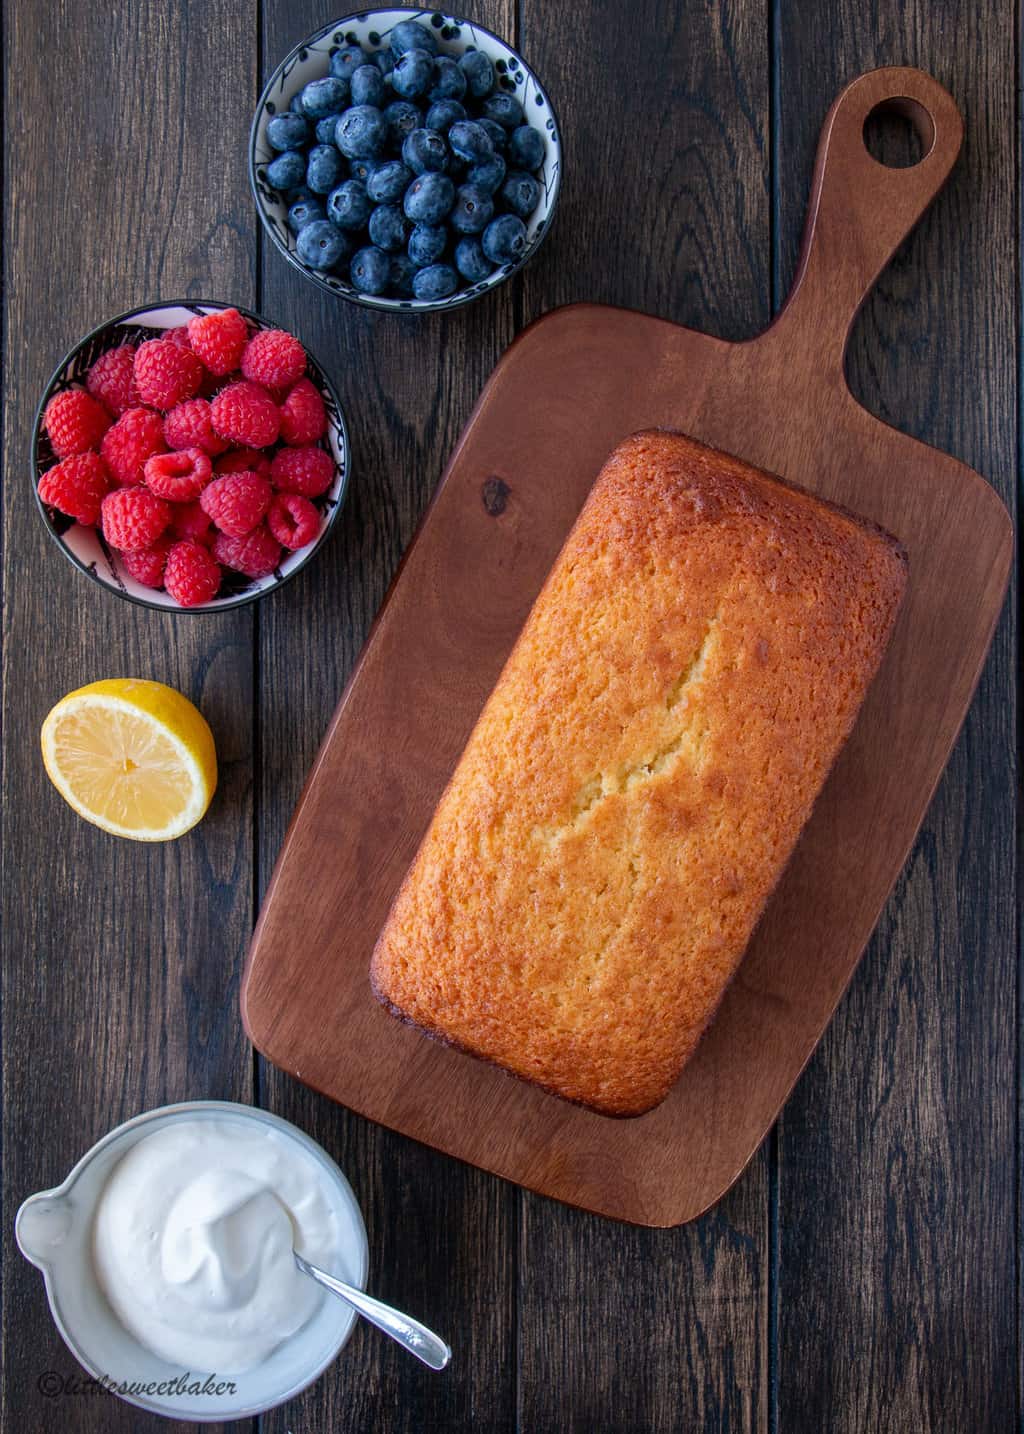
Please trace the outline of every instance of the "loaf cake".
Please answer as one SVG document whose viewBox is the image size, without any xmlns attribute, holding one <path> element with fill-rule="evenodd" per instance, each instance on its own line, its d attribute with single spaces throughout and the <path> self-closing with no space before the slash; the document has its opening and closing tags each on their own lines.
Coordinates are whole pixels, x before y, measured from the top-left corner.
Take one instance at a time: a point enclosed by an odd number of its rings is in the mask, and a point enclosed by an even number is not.
<svg viewBox="0 0 1024 1434">
<path fill-rule="evenodd" d="M 374 950 L 371 977 L 376 996 L 400 1019 L 559 1095 L 608 1115 L 638 1116 L 663 1100 L 709 1023 L 853 723 L 891 634 L 906 583 L 906 555 L 891 536 L 805 492 L 682 436 L 660 431 L 633 435 L 612 453 L 558 558 L 454 772 Z"/>
</svg>

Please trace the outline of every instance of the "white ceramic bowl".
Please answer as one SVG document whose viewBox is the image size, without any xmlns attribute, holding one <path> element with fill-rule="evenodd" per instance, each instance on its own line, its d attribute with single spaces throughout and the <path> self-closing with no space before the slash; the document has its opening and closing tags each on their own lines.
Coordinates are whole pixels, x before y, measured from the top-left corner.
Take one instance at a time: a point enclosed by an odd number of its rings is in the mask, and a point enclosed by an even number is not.
<svg viewBox="0 0 1024 1434">
<path fill-rule="evenodd" d="M 549 229 L 559 192 L 561 169 L 561 147 L 558 123 L 550 99 L 536 75 L 517 51 L 481 25 L 431 9 L 392 8 L 365 10 L 331 23 L 296 46 L 275 68 L 259 100 L 251 129 L 249 155 L 250 181 L 261 220 L 279 252 L 306 277 L 326 289 L 362 305 L 379 310 L 426 312 L 460 307 L 499 286 L 532 258 Z M 540 132 L 545 142 L 545 157 L 540 177 L 543 196 L 527 224 L 527 247 L 515 263 L 497 268 L 488 278 L 439 301 L 395 298 L 362 294 L 341 277 L 312 270 L 297 257 L 296 240 L 287 225 L 287 206 L 280 194 L 267 185 L 263 176 L 266 165 L 276 157 L 266 138 L 266 126 L 275 115 L 286 111 L 293 96 L 311 81 L 328 75 L 331 52 L 348 42 L 361 44 L 368 52 L 387 47 L 390 31 L 398 22 L 413 19 L 431 26 L 439 42 L 439 54 L 457 57 L 472 47 L 487 53 L 498 71 L 499 84 L 522 103 L 528 122 Z"/>
<path fill-rule="evenodd" d="M 258 579 L 227 572 L 221 594 L 210 602 L 184 608 L 165 592 L 145 587 L 132 578 L 97 528 L 84 527 L 43 504 L 36 493 L 37 506 L 51 537 L 79 570 L 112 593 L 140 605 L 177 614 L 211 613 L 251 603 L 282 585 L 308 563 L 323 544 L 346 499 L 349 473 L 349 443 L 343 410 L 327 376 L 307 348 L 307 373 L 323 397 L 328 420 L 326 440 L 337 470 L 331 488 L 314 503 L 322 512 L 321 531 L 308 547 L 286 555 L 273 574 Z M 256 329 L 277 328 L 272 322 L 235 304 L 181 301 L 138 307 L 99 325 L 64 357 L 45 387 L 34 420 L 30 469 L 34 488 L 43 472 L 57 461 L 41 422 L 49 399 L 58 391 L 83 381 L 89 368 L 101 354 L 124 343 L 158 337 L 161 331 L 182 326 L 195 316 L 235 306 Z"/>
<path fill-rule="evenodd" d="M 18 1210 L 14 1229 L 21 1253 L 42 1271 L 52 1316 L 67 1346 L 92 1377 L 117 1384 L 156 1385 L 175 1381 L 184 1373 L 143 1348 L 117 1321 L 96 1279 L 91 1255 L 96 1199 L 115 1165 L 137 1141 L 172 1122 L 202 1118 L 240 1118 L 268 1127 L 296 1142 L 322 1169 L 323 1193 L 338 1217 L 344 1254 L 333 1274 L 364 1289 L 368 1264 L 367 1232 L 355 1196 L 341 1171 L 320 1146 L 293 1125 L 267 1112 L 231 1102 L 195 1101 L 160 1108 L 137 1116 L 108 1133 L 77 1164 L 59 1187 L 30 1196 Z M 258 1367 L 244 1373 L 217 1377 L 234 1385 L 235 1393 L 203 1394 L 120 1393 L 129 1404 L 164 1416 L 204 1423 L 254 1416 L 289 1400 L 314 1381 L 337 1356 L 350 1336 L 357 1315 L 340 1300 L 326 1295 L 317 1314 Z M 209 1371 L 191 1370 L 191 1381 L 201 1386 Z"/>
</svg>

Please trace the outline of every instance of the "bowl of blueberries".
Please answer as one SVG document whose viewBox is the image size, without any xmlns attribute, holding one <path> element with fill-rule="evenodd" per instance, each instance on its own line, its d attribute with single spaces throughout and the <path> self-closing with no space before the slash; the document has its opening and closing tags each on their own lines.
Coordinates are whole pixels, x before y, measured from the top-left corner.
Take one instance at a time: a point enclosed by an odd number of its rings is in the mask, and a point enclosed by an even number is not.
<svg viewBox="0 0 1024 1434">
<path fill-rule="evenodd" d="M 260 98 L 250 134 L 250 180 L 261 220 L 279 252 L 309 279 L 349 300 L 377 309 L 420 312 L 458 307 L 496 287 L 531 259 L 550 226 L 559 190 L 561 145 L 556 116 L 541 83 L 517 52 L 482 26 L 435 11 L 406 9 L 368 10 L 325 27 L 291 51 L 273 72 Z"/>
</svg>

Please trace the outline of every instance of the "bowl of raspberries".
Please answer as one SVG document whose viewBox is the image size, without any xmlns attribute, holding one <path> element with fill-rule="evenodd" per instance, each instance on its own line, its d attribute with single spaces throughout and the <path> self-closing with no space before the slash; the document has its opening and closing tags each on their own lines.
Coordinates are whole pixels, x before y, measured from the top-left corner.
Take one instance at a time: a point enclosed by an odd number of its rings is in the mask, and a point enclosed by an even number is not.
<svg viewBox="0 0 1024 1434">
<path fill-rule="evenodd" d="M 305 40 L 278 65 L 262 93 L 251 129 L 249 163 L 251 184 L 262 222 L 279 252 L 306 276 L 336 294 L 373 308 L 420 312 L 458 307 L 493 289 L 528 262 L 549 229 L 559 190 L 561 162 L 558 124 L 546 92 L 520 54 L 480 25 L 431 10 L 379 9 L 341 19 Z"/>
<path fill-rule="evenodd" d="M 349 467 L 347 430 L 336 395 L 316 362 L 295 336 L 240 308 L 203 302 L 152 305 L 127 312 L 94 330 L 62 362 L 46 387 L 36 416 L 32 452 L 33 478 L 40 512 L 52 537 L 81 571 L 121 597 L 153 608 L 205 612 L 243 605 L 279 586 L 308 562 L 325 538 L 344 501 Z"/>
</svg>

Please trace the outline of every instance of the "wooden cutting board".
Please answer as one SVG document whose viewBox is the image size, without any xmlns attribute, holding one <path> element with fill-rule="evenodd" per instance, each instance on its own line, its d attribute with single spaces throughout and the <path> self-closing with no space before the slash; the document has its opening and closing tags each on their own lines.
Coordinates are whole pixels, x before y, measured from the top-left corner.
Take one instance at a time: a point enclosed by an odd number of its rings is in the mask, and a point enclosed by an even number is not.
<svg viewBox="0 0 1024 1434">
<path fill-rule="evenodd" d="M 1002 502 L 978 474 L 869 416 L 847 391 L 842 360 L 854 314 L 883 267 L 945 181 L 959 151 L 963 127 L 953 99 L 931 77 L 912 69 L 883 69 L 860 77 L 838 96 L 821 135 L 800 269 L 786 307 L 772 327 L 752 342 L 731 344 L 640 314 L 591 305 L 557 310 L 528 329 L 504 356 L 484 390 L 344 694 L 287 835 L 249 953 L 242 994 L 244 1024 L 257 1047 L 280 1067 L 366 1116 L 548 1196 L 639 1224 L 675 1225 L 698 1215 L 725 1192 L 755 1152 L 828 1024 L 908 853 L 971 699 L 1003 599 L 1013 544 Z M 713 1026 L 665 1104 L 642 1118 L 618 1121 L 575 1108 L 401 1026 L 374 1002 L 367 975 L 373 944 L 438 798 L 535 597 L 607 454 L 627 433 L 653 425 L 677 429 L 783 476 L 882 524 L 910 551 L 910 587 L 890 653 Z M 909 170 L 884 168 L 864 148 L 864 120 L 879 105 L 904 112 L 921 135 L 925 157 Z"/>
</svg>

